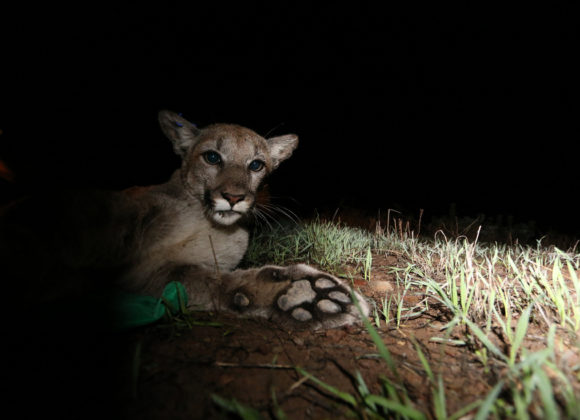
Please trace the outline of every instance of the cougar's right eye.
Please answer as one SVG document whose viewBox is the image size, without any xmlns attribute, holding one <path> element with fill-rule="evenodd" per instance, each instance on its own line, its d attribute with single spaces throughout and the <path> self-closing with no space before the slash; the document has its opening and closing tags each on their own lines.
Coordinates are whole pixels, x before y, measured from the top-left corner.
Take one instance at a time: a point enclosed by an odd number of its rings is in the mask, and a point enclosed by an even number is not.
<svg viewBox="0 0 580 420">
<path fill-rule="evenodd" d="M 203 154 L 203 156 L 206 162 L 211 165 L 216 165 L 220 163 L 221 161 L 221 156 L 216 152 L 212 151 L 208 151 Z"/>
</svg>

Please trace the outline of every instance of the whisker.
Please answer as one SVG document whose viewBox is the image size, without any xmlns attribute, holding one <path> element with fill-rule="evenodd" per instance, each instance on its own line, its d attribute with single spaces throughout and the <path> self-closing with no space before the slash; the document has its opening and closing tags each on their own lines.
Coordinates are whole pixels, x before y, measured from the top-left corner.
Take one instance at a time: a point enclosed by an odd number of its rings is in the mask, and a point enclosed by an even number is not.
<svg viewBox="0 0 580 420">
<path fill-rule="evenodd" d="M 299 223 L 300 219 L 295 212 L 286 207 L 277 205 L 265 204 L 259 204 L 258 207 L 270 216 L 277 213 L 284 216 L 295 224 Z"/>
<path fill-rule="evenodd" d="M 272 213 L 274 213 L 271 209 L 261 208 L 262 209 L 258 209 L 258 210 L 262 216 L 273 221 L 274 222 L 279 226 L 277 227 L 282 227 L 282 225 L 280 222 Z"/>
<path fill-rule="evenodd" d="M 283 121 L 276 126 L 271 129 L 262 137 L 267 138 L 271 133 L 279 128 L 285 124 Z"/>
<path fill-rule="evenodd" d="M 278 227 L 283 229 L 283 226 L 281 222 L 272 214 L 271 210 L 265 211 L 266 210 L 261 210 L 264 216 L 268 218 L 277 224 Z"/>
<path fill-rule="evenodd" d="M 258 208 L 254 208 L 252 212 L 257 223 L 260 224 L 264 223 L 267 224 L 270 230 L 274 230 L 273 226 L 271 224 L 268 220 L 264 212 L 260 211 Z"/>
</svg>

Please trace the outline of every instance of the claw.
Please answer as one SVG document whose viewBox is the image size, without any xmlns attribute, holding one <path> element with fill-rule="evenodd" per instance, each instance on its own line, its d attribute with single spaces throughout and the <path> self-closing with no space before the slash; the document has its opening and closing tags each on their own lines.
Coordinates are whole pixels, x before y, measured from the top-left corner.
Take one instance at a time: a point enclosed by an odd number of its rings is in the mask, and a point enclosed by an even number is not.
<svg viewBox="0 0 580 420">
<path fill-rule="evenodd" d="M 239 292 L 237 292 L 234 296 L 234 305 L 238 306 L 239 307 L 245 307 L 249 306 L 250 302 L 250 301 L 247 296 Z"/>
</svg>

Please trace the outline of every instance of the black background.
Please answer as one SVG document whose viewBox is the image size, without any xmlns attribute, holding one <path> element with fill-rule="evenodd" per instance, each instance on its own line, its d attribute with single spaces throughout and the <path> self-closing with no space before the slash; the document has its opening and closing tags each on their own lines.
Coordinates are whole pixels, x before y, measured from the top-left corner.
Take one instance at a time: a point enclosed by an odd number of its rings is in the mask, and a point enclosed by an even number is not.
<svg viewBox="0 0 580 420">
<path fill-rule="evenodd" d="M 0 18 L 3 27 L 0 158 L 15 171 L 18 189 L 29 190 L 75 187 L 119 188 L 165 181 L 179 162 L 156 122 L 159 109 L 173 109 L 200 126 L 216 122 L 231 122 L 245 125 L 266 136 L 296 132 L 302 141 L 294 156 L 279 169 L 272 181 L 273 195 L 294 198 L 299 208 L 355 206 L 372 211 L 391 208 L 414 214 L 423 207 L 427 216 L 447 213 L 450 203 L 456 203 L 458 215 L 513 215 L 517 221 L 536 220 L 544 229 L 555 228 L 573 234 L 579 232 L 578 199 L 578 30 L 573 9 L 552 5 L 507 10 L 505 6 L 427 8 L 421 4 L 409 9 L 381 8 L 361 2 L 299 5 L 276 2 L 212 2 L 146 6 L 135 1 L 113 6 L 77 2 L 75 6 L 31 6 L 29 10 L 3 11 Z"/>
</svg>

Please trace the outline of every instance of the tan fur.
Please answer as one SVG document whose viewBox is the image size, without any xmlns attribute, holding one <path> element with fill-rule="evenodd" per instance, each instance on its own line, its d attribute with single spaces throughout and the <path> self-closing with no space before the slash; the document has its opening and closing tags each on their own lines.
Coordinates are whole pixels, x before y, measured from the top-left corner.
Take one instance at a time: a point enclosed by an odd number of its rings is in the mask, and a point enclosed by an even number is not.
<svg viewBox="0 0 580 420">
<path fill-rule="evenodd" d="M 167 283 L 174 280 L 182 282 L 186 287 L 190 305 L 202 309 L 230 310 L 245 316 L 267 317 L 289 326 L 315 328 L 328 328 L 357 322 L 361 316 L 352 303 L 329 302 L 329 290 L 350 296 L 350 290 L 341 280 L 304 265 L 285 267 L 269 266 L 257 269 L 235 270 L 248 246 L 248 224 L 260 185 L 266 176 L 291 155 L 299 142 L 295 134 L 265 139 L 251 130 L 233 124 L 216 124 L 200 130 L 174 112 L 162 111 L 159 117 L 161 127 L 182 159 L 182 165 L 165 184 L 148 187 L 136 187 L 120 192 L 69 193 L 23 201 L 6 209 L 0 223 L 0 261 L 3 273 L 33 296 L 35 301 L 64 296 L 79 296 L 110 284 L 105 279 L 113 279 L 116 285 L 130 292 L 159 296 Z M 305 298 L 300 307 L 286 308 L 287 296 L 302 293 Z M 326 290 L 317 286 L 318 279 L 329 279 L 332 287 Z M 368 304 L 357 294 L 364 315 L 368 314 Z M 305 279 L 309 281 L 296 284 L 307 289 L 294 288 L 294 282 Z"/>
</svg>

